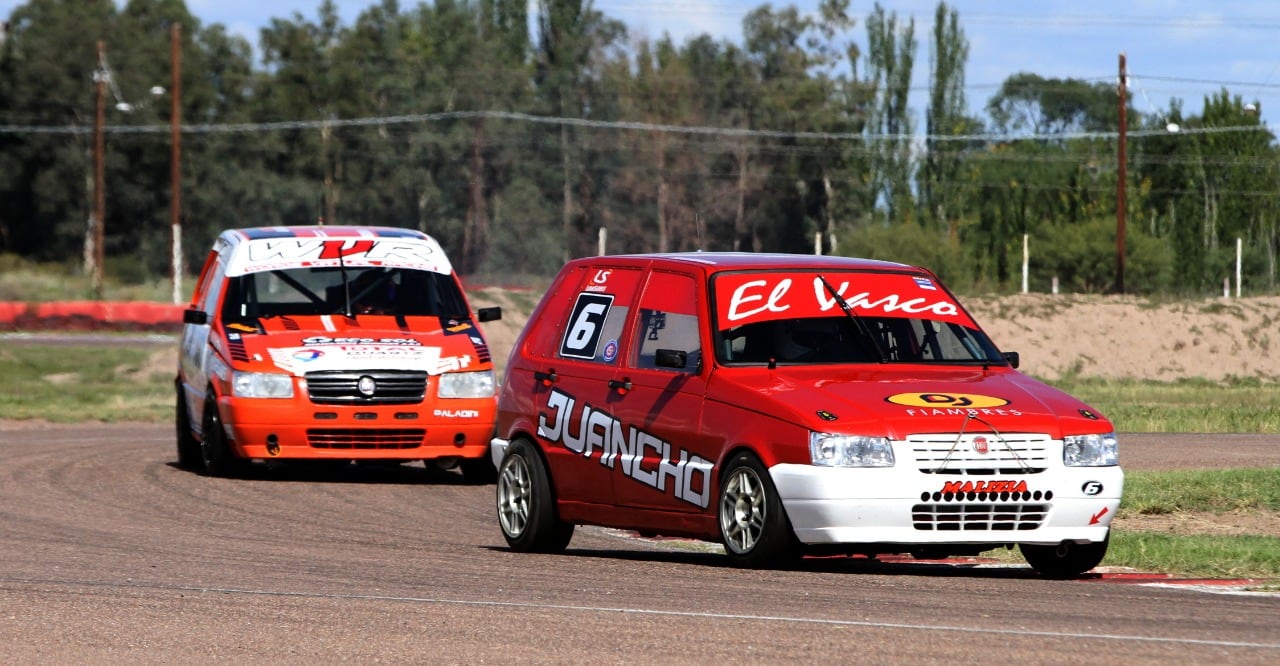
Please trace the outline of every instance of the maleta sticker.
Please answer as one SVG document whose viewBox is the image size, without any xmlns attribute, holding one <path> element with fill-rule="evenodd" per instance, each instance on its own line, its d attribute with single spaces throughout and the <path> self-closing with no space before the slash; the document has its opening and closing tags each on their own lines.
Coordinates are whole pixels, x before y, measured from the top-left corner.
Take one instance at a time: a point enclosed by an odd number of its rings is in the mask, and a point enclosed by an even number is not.
<svg viewBox="0 0 1280 666">
<path fill-rule="evenodd" d="M 986 408 L 997 407 L 1009 404 L 1008 400 L 998 397 L 975 394 L 945 393 L 900 393 L 887 397 L 887 401 L 894 404 L 912 407 L 967 408 Z"/>
</svg>

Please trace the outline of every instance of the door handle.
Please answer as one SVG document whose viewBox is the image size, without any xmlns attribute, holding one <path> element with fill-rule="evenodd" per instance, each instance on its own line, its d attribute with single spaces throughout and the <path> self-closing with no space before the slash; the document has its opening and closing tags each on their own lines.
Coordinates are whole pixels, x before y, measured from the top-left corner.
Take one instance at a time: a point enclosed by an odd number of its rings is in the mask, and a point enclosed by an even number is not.
<svg viewBox="0 0 1280 666">
<path fill-rule="evenodd" d="M 550 386 L 558 381 L 558 376 L 554 369 L 550 369 L 546 372 L 538 371 L 534 371 L 533 375 L 536 381 L 540 382 L 543 386 Z"/>
<path fill-rule="evenodd" d="M 621 380 L 609 380 L 608 387 L 616 392 L 620 395 L 624 395 L 632 389 L 632 382 L 628 377 Z"/>
</svg>

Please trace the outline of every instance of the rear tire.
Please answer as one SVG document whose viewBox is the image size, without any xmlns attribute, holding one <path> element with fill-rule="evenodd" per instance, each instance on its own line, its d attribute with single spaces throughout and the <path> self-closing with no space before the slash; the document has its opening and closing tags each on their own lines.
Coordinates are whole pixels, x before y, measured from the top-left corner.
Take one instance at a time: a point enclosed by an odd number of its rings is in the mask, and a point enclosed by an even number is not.
<svg viewBox="0 0 1280 666">
<path fill-rule="evenodd" d="M 179 467 L 190 470 L 200 470 L 203 466 L 203 462 L 200 442 L 196 440 L 192 432 L 183 384 L 179 381 L 176 385 L 175 426 L 177 457 L 177 463 Z"/>
<path fill-rule="evenodd" d="M 519 552 L 557 553 L 564 551 L 572 537 L 575 525 L 558 520 L 554 497 L 545 465 L 540 454 L 528 440 L 521 439 L 513 442 L 507 451 L 497 472 L 496 500 L 499 523 L 505 539 L 512 550 Z"/>
<path fill-rule="evenodd" d="M 1109 533 L 1105 541 L 1082 544 L 1067 542 L 1052 546 L 1046 546 L 1022 544 L 1018 547 L 1027 563 L 1041 575 L 1048 578 L 1057 579 L 1075 578 L 1097 566 L 1103 560 L 1109 545 Z"/>
<path fill-rule="evenodd" d="M 209 476 L 222 477 L 233 477 L 243 474 L 248 463 L 234 454 L 227 439 L 218 409 L 216 395 L 211 389 L 205 399 L 205 413 L 203 421 L 203 440 L 200 447 L 204 473 Z"/>
<path fill-rule="evenodd" d="M 722 543 L 731 562 L 737 566 L 753 568 L 772 567 L 792 561 L 799 555 L 799 547 L 777 491 L 764 467 L 752 454 L 743 452 L 736 455 L 727 465 L 722 479 L 718 503 L 718 519 Z"/>
</svg>

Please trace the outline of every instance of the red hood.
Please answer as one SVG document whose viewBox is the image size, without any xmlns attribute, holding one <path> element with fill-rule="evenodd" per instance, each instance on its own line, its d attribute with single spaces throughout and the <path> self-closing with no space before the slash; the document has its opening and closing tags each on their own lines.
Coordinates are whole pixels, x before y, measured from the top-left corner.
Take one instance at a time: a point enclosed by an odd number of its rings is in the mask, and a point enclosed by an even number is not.
<svg viewBox="0 0 1280 666">
<path fill-rule="evenodd" d="M 275 317 L 263 320 L 261 331 L 248 326 L 228 325 L 227 330 L 231 358 L 256 370 L 282 370 L 299 376 L 312 371 L 383 369 L 420 370 L 433 374 L 456 370 L 482 370 L 491 368 L 491 357 L 481 331 L 471 321 L 442 319 L 437 317 L 403 317 L 365 315 L 349 318 L 338 315 Z"/>
<path fill-rule="evenodd" d="M 828 366 L 761 368 L 721 368 L 714 374 L 708 396 L 771 415 L 816 431 L 837 432 L 902 439 L 911 434 L 987 431 L 1044 433 L 1059 439 L 1065 434 L 1087 434 L 1111 432 L 1115 426 L 1080 400 L 1008 368 L 899 366 L 861 366 L 841 371 Z"/>
</svg>

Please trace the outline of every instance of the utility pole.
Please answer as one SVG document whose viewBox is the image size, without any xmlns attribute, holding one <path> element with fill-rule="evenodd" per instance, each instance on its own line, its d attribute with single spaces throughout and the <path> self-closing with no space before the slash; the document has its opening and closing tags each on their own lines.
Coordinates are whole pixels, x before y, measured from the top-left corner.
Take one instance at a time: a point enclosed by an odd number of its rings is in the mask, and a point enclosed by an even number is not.
<svg viewBox="0 0 1280 666">
<path fill-rule="evenodd" d="M 171 27 L 171 86 L 170 90 L 171 106 L 171 207 L 170 216 L 172 244 L 172 266 L 173 302 L 179 305 L 182 301 L 182 279 L 184 268 L 182 245 L 181 212 L 181 84 L 181 25 L 175 22 Z"/>
<path fill-rule="evenodd" d="M 1121 52 L 1119 56 L 1119 80 L 1118 84 L 1119 116 L 1117 188 L 1117 219 L 1116 248 L 1117 257 L 1116 270 L 1116 291 L 1121 294 L 1125 293 L 1124 275 L 1125 271 L 1125 242 L 1127 161 L 1127 78 L 1125 53 Z"/>
<path fill-rule="evenodd" d="M 105 42 L 100 40 L 97 43 L 97 68 L 94 75 L 95 88 L 94 157 L 94 180 L 93 211 L 91 216 L 90 251 L 86 253 L 86 258 L 90 260 L 90 270 L 94 295 L 99 299 L 103 297 L 104 229 L 105 205 L 105 140 L 104 136 L 105 114 L 105 93 L 107 73 L 105 55 Z"/>
</svg>

